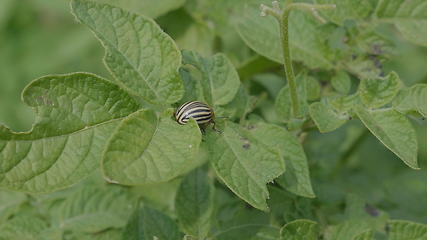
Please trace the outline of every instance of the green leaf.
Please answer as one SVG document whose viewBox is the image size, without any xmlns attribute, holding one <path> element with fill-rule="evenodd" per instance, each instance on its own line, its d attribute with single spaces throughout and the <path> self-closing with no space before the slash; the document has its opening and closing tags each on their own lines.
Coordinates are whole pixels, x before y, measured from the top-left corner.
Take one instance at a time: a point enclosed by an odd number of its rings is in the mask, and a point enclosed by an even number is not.
<svg viewBox="0 0 427 240">
<path fill-rule="evenodd" d="M 427 225 L 424 224 L 407 221 L 401 220 L 392 220 L 387 223 L 388 234 L 389 240 L 419 240 L 426 239 L 427 237 Z"/>
<path fill-rule="evenodd" d="M 58 228 L 46 228 L 42 230 L 38 236 L 37 240 L 57 240 L 62 239 L 64 234 L 62 230 Z M 78 238 L 79 240 L 82 238 Z M 116 240 L 120 240 L 122 239 L 118 239 Z M 113 240 L 112 238 L 111 240 Z"/>
<path fill-rule="evenodd" d="M 205 239 L 210 230 L 213 219 L 214 201 L 213 203 L 214 191 L 213 185 L 210 181 L 207 175 L 207 172 L 200 168 L 198 168 L 185 177 L 177 193 L 175 203 L 175 207 L 179 222 L 186 234 L 196 237 L 199 239 Z"/>
<path fill-rule="evenodd" d="M 21 214 L 16 216 L 4 224 L 0 225 L 0 239 L 15 240 L 21 240 L 25 239 L 32 240 L 36 240 L 43 229 L 47 228 L 47 224 L 44 220 L 39 217 L 29 213 Z"/>
<path fill-rule="evenodd" d="M 58 228 L 64 231 L 67 230 L 78 232 L 95 233 L 111 228 L 117 228 L 124 227 L 136 204 L 136 202 L 126 190 L 120 187 L 111 185 L 86 185 L 86 184 L 70 194 L 65 195 L 64 199 L 59 199 L 52 202 L 45 211 L 49 212 L 51 216 L 54 229 Z"/>
<path fill-rule="evenodd" d="M 273 99 L 275 99 L 282 88 L 286 85 L 283 76 L 271 73 L 262 73 L 254 76 L 251 80 L 261 85 L 269 94 Z M 266 58 L 260 57 L 257 58 L 264 59 Z M 253 67 L 249 68 L 253 70 Z M 240 71 L 241 67 L 239 70 L 240 75 Z"/>
<path fill-rule="evenodd" d="M 14 214 L 19 211 L 20 205 L 21 205 L 26 202 L 27 198 L 27 197 L 24 193 L 14 192 L 4 191 L 0 191 L 0 224 L 1 224 Z"/>
<path fill-rule="evenodd" d="M 349 115 L 346 113 L 342 113 L 336 112 L 332 106 L 326 102 L 322 101 L 323 102 L 316 102 L 310 105 L 309 110 L 310 115 L 313 120 L 318 128 L 320 132 L 324 133 L 334 131 L 345 123 L 349 120 Z"/>
<path fill-rule="evenodd" d="M 215 41 L 215 35 L 213 31 L 206 25 L 198 22 L 194 22 L 189 26 L 185 30 L 185 32 L 181 33 L 177 39 L 176 37 L 176 42 L 178 46 L 182 49 L 191 50 L 199 53 L 205 56 L 212 55 L 214 51 Z"/>
<path fill-rule="evenodd" d="M 325 239 L 332 240 L 354 240 L 367 238 L 373 233 L 371 232 L 384 229 L 386 223 L 388 218 L 387 214 L 385 214 L 378 212 L 377 214 L 371 215 L 367 209 L 367 205 L 365 201 L 356 195 L 348 194 L 346 202 L 346 220 L 337 225 L 328 226 L 325 232 Z"/>
<path fill-rule="evenodd" d="M 411 168 L 418 169 L 417 156 L 418 145 L 415 131 L 408 119 L 402 114 L 392 109 L 382 109 L 374 111 L 367 110 L 359 106 L 355 108 L 355 112 L 363 123 L 383 144 L 400 158 Z"/>
<path fill-rule="evenodd" d="M 332 77 L 331 81 L 332 87 L 338 92 L 343 94 L 347 94 L 350 92 L 351 86 L 351 80 L 349 75 L 344 71 L 339 71 Z"/>
<path fill-rule="evenodd" d="M 179 77 L 178 70 L 181 64 L 181 56 L 179 51 L 173 40 L 161 30 L 159 26 L 152 20 L 148 18 L 127 12 L 119 8 L 83 0 L 73 0 L 71 4 L 74 14 L 78 20 L 89 27 L 105 47 L 106 53 L 104 60 L 106 65 L 119 85 L 135 95 L 139 95 L 149 102 L 160 103 L 173 103 L 179 100 L 182 96 L 184 91 L 182 82 Z"/>
<path fill-rule="evenodd" d="M 372 230 L 369 230 L 356 236 L 351 240 L 374 240 L 374 234 Z"/>
<path fill-rule="evenodd" d="M 90 174 L 98 167 L 102 152 L 109 137 L 121 119 L 139 108 L 139 104 L 124 91 L 117 86 L 92 74 L 80 73 L 47 76 L 36 80 L 26 87 L 23 93 L 23 99 L 26 104 L 34 108 L 37 115 L 35 123 L 30 132 L 16 133 L 3 126 L 0 126 L 0 186 L 9 189 L 31 192 L 47 192 L 57 190 L 72 185 Z"/>
<path fill-rule="evenodd" d="M 321 14 L 327 17 L 331 21 L 338 24 L 343 25 L 344 21 L 350 19 L 358 20 L 363 19 L 369 16 L 374 9 L 375 5 L 375 1 L 369 0 L 354 1 L 352 0 L 315 0 L 316 3 L 323 4 L 336 4 L 336 9 L 322 11 Z"/>
<path fill-rule="evenodd" d="M 183 63 L 191 65 L 198 69 L 201 73 L 201 79 L 196 85 L 199 91 L 198 100 L 205 100 L 210 106 L 220 105 L 224 105 L 232 101 L 239 89 L 240 81 L 237 72 L 232 64 L 224 54 L 216 54 L 209 58 L 205 58 L 194 52 L 184 50 L 186 51 L 182 51 L 183 59 Z"/>
<path fill-rule="evenodd" d="M 328 29 L 323 27 L 315 18 L 306 13 L 298 11 L 292 11 L 289 21 L 289 33 L 291 54 L 294 60 L 302 62 L 311 68 L 320 68 L 329 69 L 333 68 L 334 64 L 332 60 L 334 54 L 332 50 L 328 47 L 325 36 L 327 35 Z M 249 47 L 259 54 L 277 62 L 282 63 L 283 61 L 281 41 L 279 33 L 279 24 L 273 16 L 261 17 L 259 7 L 261 3 L 268 5 L 272 1 L 264 0 L 253 0 L 248 2 L 242 11 L 239 15 L 237 26 L 237 31 Z"/>
<path fill-rule="evenodd" d="M 105 150 L 103 160 L 103 170 L 105 175 L 110 181 L 128 185 L 138 185 L 168 181 L 186 172 L 196 165 L 195 158 L 198 151 L 201 138 L 201 133 L 197 123 L 193 120 L 185 125 L 181 125 L 172 119 L 173 111 L 165 111 L 159 119 L 153 110 L 141 110 L 129 116 L 122 121 L 110 139 Z"/>
<path fill-rule="evenodd" d="M 358 102 L 359 101 L 358 94 L 354 94 L 345 96 L 339 95 L 335 95 L 329 96 L 326 98 L 326 102 L 334 108 L 337 112 L 342 113 L 349 113 Z"/>
<path fill-rule="evenodd" d="M 242 1 L 238 1 L 218 0 L 214 1 L 206 0 L 187 0 L 186 2 L 185 9 L 196 19 L 202 19 L 209 23 L 212 29 L 217 33 L 219 37 L 224 37 L 234 31 L 233 26 L 230 22 L 232 22 L 232 18 L 237 11 L 241 7 Z"/>
<path fill-rule="evenodd" d="M 203 90 L 201 86 L 201 74 L 196 69 L 184 67 L 181 67 L 179 72 L 184 84 L 185 92 L 184 97 L 183 95 L 182 99 L 178 102 L 182 104 L 189 101 L 194 101 L 196 98 L 200 101 L 206 102 L 206 101 L 203 94 Z"/>
<path fill-rule="evenodd" d="M 170 181 L 154 184 L 143 185 L 135 187 L 132 187 L 132 191 L 135 196 L 139 198 L 144 199 L 144 203 L 156 208 L 157 209 L 161 209 L 167 212 L 173 212 L 174 207 L 175 203 L 175 199 L 176 193 L 178 189 L 182 179 L 180 178 L 176 178 Z"/>
<path fill-rule="evenodd" d="M 302 196 L 311 198 L 315 197 L 312 188 L 309 174 L 309 170 L 306 156 L 303 148 L 297 137 L 288 132 L 286 129 L 272 124 L 267 124 L 262 123 L 250 126 L 250 132 L 258 137 L 259 140 L 265 144 L 279 150 L 284 158 L 286 167 L 286 171 L 278 178 L 275 181 L 292 193 Z"/>
<path fill-rule="evenodd" d="M 119 0 L 121 1 L 113 0 L 95 0 L 96 2 L 110 4 L 124 9 L 128 11 L 134 12 L 151 18 L 155 18 L 160 16 L 172 10 L 177 9 L 185 4 L 185 0 L 159 0 L 155 1 L 147 0 Z"/>
<path fill-rule="evenodd" d="M 186 0 L 185 10 L 198 22 L 201 22 L 208 27 L 212 33 L 216 34 L 216 42 L 212 45 L 211 43 L 210 47 L 213 51 L 212 47 L 216 48 L 219 46 L 216 43 L 220 43 L 219 50 L 225 53 L 234 64 L 239 65 L 249 59 L 253 54 L 249 48 L 245 45 L 243 41 L 237 33 L 234 24 L 234 17 L 239 16 L 243 5 L 245 1 L 240 1 L 218 0 L 213 1 L 207 0 Z M 244 74 L 239 76 L 243 78 Z"/>
<path fill-rule="evenodd" d="M 280 235 L 279 229 L 280 231 L 280 229 L 274 226 L 270 226 L 266 225 L 268 226 L 262 227 L 257 231 L 255 235 L 248 239 L 249 240 L 264 240 L 279 239 Z"/>
<path fill-rule="evenodd" d="M 371 108 L 378 108 L 386 104 L 391 102 L 398 93 L 401 87 L 401 82 L 398 76 L 395 72 L 392 72 L 384 78 L 372 79 L 363 79 L 360 84 L 358 91 L 360 98 L 365 105 Z"/>
<path fill-rule="evenodd" d="M 358 55 L 355 59 L 351 58 L 352 59 L 343 59 L 344 65 L 345 63 L 346 70 L 353 73 L 357 75 L 359 79 L 376 79 L 380 77 L 384 74 L 382 67 L 382 64 L 378 57 L 369 57 L 372 55 Z M 371 46 L 373 45 L 375 44 L 371 44 Z"/>
<path fill-rule="evenodd" d="M 424 3 L 424 0 L 414 0 L 410 1 L 400 0 L 381 0 L 378 4 L 376 11 L 376 15 L 378 18 L 387 22 L 394 23 L 397 28 L 407 40 L 418 45 L 427 46 L 427 7 Z"/>
<path fill-rule="evenodd" d="M 215 113 L 216 117 L 226 117 L 230 119 L 241 119 L 245 117 L 249 107 L 249 103 L 250 99 L 247 91 L 244 86 L 241 85 L 238 92 L 237 93 L 232 101 L 226 105 L 220 107 L 215 109 Z"/>
<path fill-rule="evenodd" d="M 206 143 L 210 149 L 210 161 L 219 178 L 238 196 L 256 208 L 265 211 L 269 210 L 266 201 L 269 195 L 266 184 L 282 174 L 285 170 L 285 165 L 281 155 L 265 143 L 260 140 L 259 136 L 244 129 L 233 123 L 228 123 L 225 127 L 223 134 L 212 132 L 207 136 Z"/>
<path fill-rule="evenodd" d="M 269 214 L 266 213 L 254 208 L 249 208 L 246 204 L 239 201 L 236 202 L 236 197 L 232 195 L 224 188 L 216 188 L 216 203 L 218 204 L 216 217 L 218 224 L 218 229 L 212 237 L 217 240 L 232 240 L 251 239 L 256 237 L 261 232 L 266 232 L 266 230 L 271 229 L 269 232 L 276 232 L 277 234 L 280 229 L 276 226 L 269 225 Z"/>
<path fill-rule="evenodd" d="M 319 99 L 321 95 L 321 87 L 319 82 L 314 77 L 308 76 L 307 75 L 306 82 L 306 88 L 307 100 L 312 101 Z"/>
<path fill-rule="evenodd" d="M 400 112 L 405 114 L 411 111 L 416 111 L 423 116 L 427 118 L 427 84 L 417 84 L 410 87 L 411 88 L 406 88 L 400 91 L 399 94 L 393 102 L 393 108 Z"/>
<path fill-rule="evenodd" d="M 294 116 L 292 108 L 290 92 L 289 85 L 287 85 L 281 89 L 276 99 L 275 104 L 275 109 L 278 116 L 282 121 L 287 122 L 291 120 Z M 297 76 L 296 80 L 297 84 L 298 97 L 300 104 L 300 111 L 304 117 L 308 113 L 307 92 L 307 82 L 309 79 L 306 74 L 302 74 Z"/>
<path fill-rule="evenodd" d="M 143 207 L 135 212 L 129 221 L 123 233 L 123 239 L 130 240 L 152 240 L 156 239 L 161 240 L 181 240 L 182 238 L 177 226 L 175 222 L 167 216 L 160 212 L 154 209 L 147 207 Z"/>
<path fill-rule="evenodd" d="M 282 240 L 314 240 L 318 239 L 318 234 L 319 232 L 317 223 L 310 220 L 300 219 L 288 223 L 284 226 L 282 227 L 280 235 Z"/>
<path fill-rule="evenodd" d="M 367 231 L 369 231 L 370 227 L 367 223 L 360 220 L 349 220 L 344 222 L 337 225 L 329 226 L 328 227 L 325 232 L 325 238 L 329 240 L 354 240 L 362 234 L 363 234 Z"/>
<path fill-rule="evenodd" d="M 108 230 L 97 233 L 92 234 L 78 235 L 78 233 L 76 237 L 71 239 L 72 240 L 123 240 L 122 236 L 123 234 L 121 230 L 113 229 L 110 230 Z"/>
</svg>

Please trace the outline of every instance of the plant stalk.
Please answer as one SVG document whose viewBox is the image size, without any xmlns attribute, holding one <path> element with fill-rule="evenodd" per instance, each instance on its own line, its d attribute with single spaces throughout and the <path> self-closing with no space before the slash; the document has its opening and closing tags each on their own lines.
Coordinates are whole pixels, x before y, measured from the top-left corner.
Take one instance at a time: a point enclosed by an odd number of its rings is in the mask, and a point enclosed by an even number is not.
<svg viewBox="0 0 427 240">
<path fill-rule="evenodd" d="M 334 9 L 336 6 L 332 4 L 318 5 L 320 4 L 297 3 L 293 3 L 293 0 L 286 0 L 284 9 L 281 12 L 278 1 L 273 1 L 273 7 L 269 7 L 263 4 L 260 5 L 261 11 L 261 16 L 271 15 L 275 17 L 279 21 L 280 29 L 280 35 L 282 44 L 283 58 L 283 62 L 286 76 L 289 86 L 291 101 L 292 113 L 293 117 L 298 118 L 302 118 L 302 116 L 295 77 L 293 69 L 292 62 L 289 45 L 289 16 L 292 9 L 297 9 L 305 11 L 310 13 L 314 17 L 321 22 L 324 23 L 327 21 L 318 14 L 317 10 L 328 9 Z"/>
<path fill-rule="evenodd" d="M 298 118 L 301 116 L 299 103 L 297 89 L 294 72 L 293 70 L 292 61 L 290 53 L 289 42 L 289 23 L 288 25 L 289 19 L 289 15 L 291 10 L 292 4 L 285 7 L 279 20 L 280 24 L 280 32 L 282 44 L 283 57 L 284 61 L 284 67 L 286 76 L 289 86 L 292 108 L 294 117 Z"/>
</svg>

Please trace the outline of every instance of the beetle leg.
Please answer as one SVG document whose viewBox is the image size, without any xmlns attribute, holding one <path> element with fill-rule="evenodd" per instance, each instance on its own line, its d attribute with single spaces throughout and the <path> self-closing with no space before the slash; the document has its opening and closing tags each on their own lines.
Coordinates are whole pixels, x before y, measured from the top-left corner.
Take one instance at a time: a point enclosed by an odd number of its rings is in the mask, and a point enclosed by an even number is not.
<svg viewBox="0 0 427 240">
<path fill-rule="evenodd" d="M 212 127 L 213 130 L 216 131 L 216 132 L 221 134 L 222 132 L 222 131 L 216 128 L 216 122 L 214 121 L 212 121 L 213 126 Z"/>
</svg>

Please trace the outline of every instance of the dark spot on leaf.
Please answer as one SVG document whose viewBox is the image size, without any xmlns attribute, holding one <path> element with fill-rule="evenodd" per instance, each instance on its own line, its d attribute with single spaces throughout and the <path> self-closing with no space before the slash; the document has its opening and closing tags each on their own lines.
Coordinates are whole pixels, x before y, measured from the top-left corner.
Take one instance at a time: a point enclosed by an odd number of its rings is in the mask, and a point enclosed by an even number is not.
<svg viewBox="0 0 427 240">
<path fill-rule="evenodd" d="M 345 43 L 347 43 L 349 40 L 350 39 L 346 36 L 342 38 L 342 42 Z"/>
<path fill-rule="evenodd" d="M 383 51 L 382 50 L 381 45 L 377 44 L 373 44 L 372 47 L 372 53 L 376 55 L 380 55 Z"/>
<path fill-rule="evenodd" d="M 352 54 L 351 58 L 352 56 L 352 60 L 354 60 L 358 57 L 357 56 L 356 54 Z"/>
<path fill-rule="evenodd" d="M 387 234 L 388 232 L 389 234 L 390 228 L 389 224 L 386 224 L 385 227 L 385 231 Z"/>
<path fill-rule="evenodd" d="M 321 87 L 324 87 L 328 85 L 329 81 L 320 80 L 319 82 L 320 82 Z"/>
<path fill-rule="evenodd" d="M 250 148 L 250 141 L 246 138 L 244 137 L 239 138 L 241 139 L 243 143 L 242 147 L 247 150 L 248 149 Z"/>
<path fill-rule="evenodd" d="M 382 63 L 381 62 L 378 58 L 377 56 L 373 55 L 369 55 L 369 59 L 374 63 L 374 66 L 378 69 L 382 69 L 383 67 Z"/>
<path fill-rule="evenodd" d="M 256 128 L 255 125 L 248 125 L 247 128 L 248 130 L 252 130 Z"/>
<path fill-rule="evenodd" d="M 378 210 L 378 209 L 373 206 L 369 204 L 366 204 L 365 207 L 365 211 L 370 215 L 374 217 L 380 216 L 378 215 L 380 214 Z"/>
</svg>

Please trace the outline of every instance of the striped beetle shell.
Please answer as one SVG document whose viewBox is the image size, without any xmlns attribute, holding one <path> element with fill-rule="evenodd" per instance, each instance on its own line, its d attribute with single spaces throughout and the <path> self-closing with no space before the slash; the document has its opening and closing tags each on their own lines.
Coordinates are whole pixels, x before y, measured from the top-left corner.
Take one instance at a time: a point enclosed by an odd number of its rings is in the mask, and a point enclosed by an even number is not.
<svg viewBox="0 0 427 240">
<path fill-rule="evenodd" d="M 183 125 L 187 123 L 191 117 L 196 120 L 196 121 L 199 125 L 204 124 L 210 123 L 214 121 L 214 113 L 211 107 L 210 107 L 205 103 L 198 101 L 191 101 L 183 104 L 176 110 L 175 115 L 176 120 L 179 124 Z"/>
</svg>

